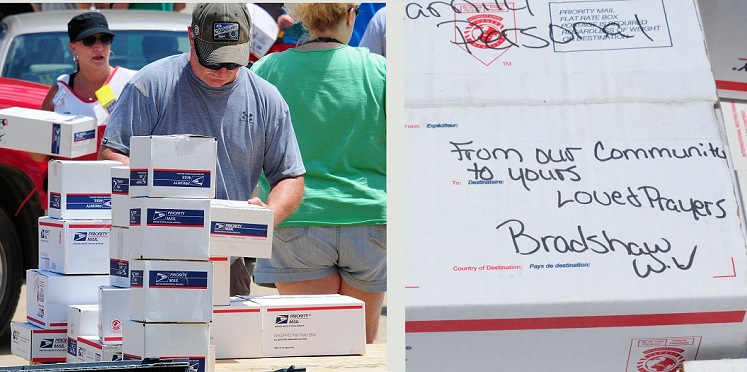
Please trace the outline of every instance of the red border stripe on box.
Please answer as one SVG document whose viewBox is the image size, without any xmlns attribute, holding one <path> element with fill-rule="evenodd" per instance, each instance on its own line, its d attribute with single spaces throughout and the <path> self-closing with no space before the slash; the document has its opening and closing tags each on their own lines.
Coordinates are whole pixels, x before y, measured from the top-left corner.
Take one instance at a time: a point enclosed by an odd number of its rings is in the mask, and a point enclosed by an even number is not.
<svg viewBox="0 0 747 372">
<path fill-rule="evenodd" d="M 687 313 L 617 315 L 532 318 L 497 319 L 442 320 L 418 321 L 406 321 L 405 328 L 405 333 L 444 332 L 463 332 L 486 331 L 564 329 L 585 328 L 630 327 L 727 323 L 743 323 L 747 310 L 735 311 Z"/>
</svg>

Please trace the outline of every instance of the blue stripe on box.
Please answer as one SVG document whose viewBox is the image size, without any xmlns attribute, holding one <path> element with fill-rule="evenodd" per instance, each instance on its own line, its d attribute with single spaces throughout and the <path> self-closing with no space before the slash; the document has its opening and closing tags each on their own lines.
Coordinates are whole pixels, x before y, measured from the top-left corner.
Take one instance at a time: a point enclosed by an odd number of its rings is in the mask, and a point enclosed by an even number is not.
<svg viewBox="0 0 747 372">
<path fill-rule="evenodd" d="M 153 174 L 153 186 L 170 187 L 197 188 L 210 188 L 210 171 L 194 170 L 188 170 L 154 169 Z"/>
<path fill-rule="evenodd" d="M 216 235 L 236 236 L 245 237 L 268 237 L 268 225 L 264 224 L 255 224 L 231 222 L 215 221 L 211 221 L 211 234 Z"/>
<path fill-rule="evenodd" d="M 129 181 L 131 186 L 148 186 L 148 169 L 130 169 L 130 177 Z"/>
<path fill-rule="evenodd" d="M 130 273 L 130 287 L 135 288 L 141 288 L 143 287 L 144 279 L 143 281 L 144 274 L 143 270 L 131 270 Z"/>
<path fill-rule="evenodd" d="M 73 140 L 74 142 L 78 142 L 95 139 L 95 130 L 85 130 L 87 131 L 77 132 L 73 134 Z"/>
<path fill-rule="evenodd" d="M 151 270 L 149 273 L 149 281 L 148 283 L 150 288 L 186 289 L 207 289 L 208 279 L 208 273 L 204 271 L 184 271 L 162 270 Z"/>
<path fill-rule="evenodd" d="M 52 128 L 51 148 L 50 150 L 52 154 L 59 154 L 60 150 L 61 134 L 61 125 L 56 123 L 53 123 Z"/>
<path fill-rule="evenodd" d="M 129 262 L 125 260 L 110 258 L 110 275 L 123 278 L 129 278 Z"/>
<path fill-rule="evenodd" d="M 49 204 L 48 208 L 53 209 L 61 209 L 61 193 L 51 192 L 49 195 Z"/>
<path fill-rule="evenodd" d="M 69 210 L 111 210 L 111 194 L 67 194 L 66 207 Z"/>
<path fill-rule="evenodd" d="M 148 226 L 167 227 L 199 227 L 201 228 L 205 226 L 205 214 L 204 210 L 177 209 L 165 208 L 148 208 L 146 212 L 146 223 Z"/>
<path fill-rule="evenodd" d="M 129 194 L 129 179 L 127 178 L 122 178 L 114 177 L 116 178 L 112 178 L 112 194 L 116 194 L 127 195 Z"/>
</svg>

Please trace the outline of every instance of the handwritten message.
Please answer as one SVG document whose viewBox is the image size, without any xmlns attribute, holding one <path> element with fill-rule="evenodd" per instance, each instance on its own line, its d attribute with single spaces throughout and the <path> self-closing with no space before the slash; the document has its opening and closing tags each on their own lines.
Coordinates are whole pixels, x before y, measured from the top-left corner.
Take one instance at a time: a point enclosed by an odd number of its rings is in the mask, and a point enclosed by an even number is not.
<svg viewBox="0 0 747 372">
<path fill-rule="evenodd" d="M 471 54 L 484 53 L 480 50 L 504 51 L 510 48 L 539 49 L 550 48 L 560 52 L 672 46 L 664 10 L 661 3 L 637 0 L 622 2 L 614 1 L 550 3 L 546 14 L 539 14 L 540 7 L 535 7 L 531 0 L 482 2 L 453 0 L 449 2 L 435 1 L 428 3 L 408 3 L 405 7 L 406 20 L 414 22 L 436 20 L 435 28 L 454 28 L 454 37 L 447 41 Z"/>
</svg>

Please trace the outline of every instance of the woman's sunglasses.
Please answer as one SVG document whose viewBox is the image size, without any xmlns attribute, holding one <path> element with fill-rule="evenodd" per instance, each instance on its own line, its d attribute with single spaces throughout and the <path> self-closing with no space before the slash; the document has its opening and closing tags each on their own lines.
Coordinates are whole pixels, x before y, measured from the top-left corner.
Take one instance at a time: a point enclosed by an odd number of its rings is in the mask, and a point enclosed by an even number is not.
<svg viewBox="0 0 747 372">
<path fill-rule="evenodd" d="M 113 41 L 113 35 L 105 34 L 100 34 L 99 36 L 93 35 L 86 37 L 81 40 L 84 46 L 89 47 L 94 46 L 98 39 L 104 46 L 110 46 Z"/>
</svg>

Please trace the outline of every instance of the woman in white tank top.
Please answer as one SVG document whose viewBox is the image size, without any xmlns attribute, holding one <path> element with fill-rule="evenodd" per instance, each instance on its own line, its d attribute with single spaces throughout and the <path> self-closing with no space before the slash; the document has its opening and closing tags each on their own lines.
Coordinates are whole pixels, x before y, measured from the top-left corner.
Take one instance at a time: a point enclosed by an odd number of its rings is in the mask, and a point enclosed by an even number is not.
<svg viewBox="0 0 747 372">
<path fill-rule="evenodd" d="M 107 20 L 103 15 L 97 12 L 88 12 L 74 16 L 68 24 L 69 46 L 77 66 L 77 71 L 72 74 L 64 74 L 57 78 L 56 84 L 51 87 L 42 104 L 42 109 L 62 113 L 95 117 L 99 126 L 97 138 L 101 138 L 110 113 L 116 103 L 116 99 L 119 95 L 127 82 L 136 72 L 122 67 L 114 67 L 110 65 L 111 44 L 115 35 L 109 30 Z M 98 154 L 94 153 L 83 157 L 75 158 L 79 160 L 95 160 Z M 34 159 L 41 161 L 46 161 L 50 158 L 45 155 L 35 154 Z"/>
</svg>

